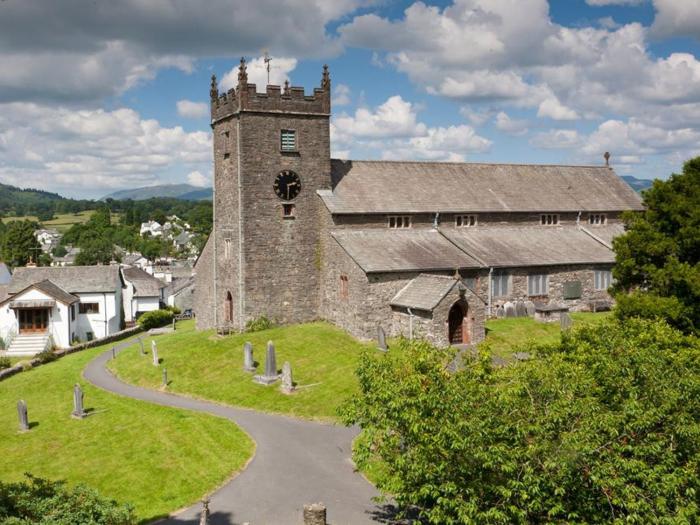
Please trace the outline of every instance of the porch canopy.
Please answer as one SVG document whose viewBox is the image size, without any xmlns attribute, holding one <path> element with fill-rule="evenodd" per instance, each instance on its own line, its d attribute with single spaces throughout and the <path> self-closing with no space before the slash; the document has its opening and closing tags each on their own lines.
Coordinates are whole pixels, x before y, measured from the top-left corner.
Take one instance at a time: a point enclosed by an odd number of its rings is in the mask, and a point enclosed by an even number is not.
<svg viewBox="0 0 700 525">
<path fill-rule="evenodd" d="M 12 309 L 33 308 L 51 308 L 55 306 L 57 302 L 54 300 L 37 299 L 33 300 L 14 300 L 9 303 L 9 307 Z"/>
</svg>

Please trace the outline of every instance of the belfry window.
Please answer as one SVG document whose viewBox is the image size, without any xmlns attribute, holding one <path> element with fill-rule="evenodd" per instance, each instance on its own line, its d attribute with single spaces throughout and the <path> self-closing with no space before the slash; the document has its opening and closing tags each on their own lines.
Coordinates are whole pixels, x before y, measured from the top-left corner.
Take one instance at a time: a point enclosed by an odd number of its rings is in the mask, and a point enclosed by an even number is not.
<svg viewBox="0 0 700 525">
<path fill-rule="evenodd" d="M 541 224 L 544 225 L 555 225 L 559 224 L 559 215 L 557 214 L 542 214 L 541 217 Z"/>
<path fill-rule="evenodd" d="M 296 132 L 293 130 L 281 130 L 281 150 L 283 151 L 292 152 L 297 151 Z"/>
<path fill-rule="evenodd" d="M 589 217 L 589 221 L 588 221 L 590 225 L 602 225 L 606 224 L 607 220 L 607 218 L 605 214 L 590 214 Z"/>
<path fill-rule="evenodd" d="M 455 227 L 472 227 L 477 225 L 477 215 L 455 215 Z"/>
<path fill-rule="evenodd" d="M 411 216 L 388 216 L 388 227 L 394 229 L 407 228 L 411 228 Z"/>
</svg>

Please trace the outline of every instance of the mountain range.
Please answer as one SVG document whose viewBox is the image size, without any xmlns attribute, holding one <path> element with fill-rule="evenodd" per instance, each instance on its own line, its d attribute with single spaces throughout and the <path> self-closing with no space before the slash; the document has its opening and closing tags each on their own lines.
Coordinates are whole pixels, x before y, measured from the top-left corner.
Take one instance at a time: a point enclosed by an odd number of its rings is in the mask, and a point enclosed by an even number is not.
<svg viewBox="0 0 700 525">
<path fill-rule="evenodd" d="M 205 188 L 183 183 L 181 184 L 168 184 L 129 189 L 117 191 L 104 196 L 101 200 L 111 199 L 116 200 L 124 200 L 128 199 L 135 200 L 146 200 L 152 198 L 163 197 L 194 201 L 199 200 L 212 200 L 212 188 Z"/>
</svg>

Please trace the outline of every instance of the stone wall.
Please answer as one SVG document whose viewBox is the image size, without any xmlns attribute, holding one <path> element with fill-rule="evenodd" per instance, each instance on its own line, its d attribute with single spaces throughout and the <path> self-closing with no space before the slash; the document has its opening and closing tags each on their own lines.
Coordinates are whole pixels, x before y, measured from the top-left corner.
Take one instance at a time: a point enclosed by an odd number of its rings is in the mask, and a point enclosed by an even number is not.
<svg viewBox="0 0 700 525">
<path fill-rule="evenodd" d="M 194 301 L 193 308 L 195 319 L 196 328 L 200 330 L 210 329 L 215 327 L 214 296 L 214 262 L 213 253 L 214 235 L 212 234 L 208 239 L 196 263 L 195 268 Z"/>
</svg>

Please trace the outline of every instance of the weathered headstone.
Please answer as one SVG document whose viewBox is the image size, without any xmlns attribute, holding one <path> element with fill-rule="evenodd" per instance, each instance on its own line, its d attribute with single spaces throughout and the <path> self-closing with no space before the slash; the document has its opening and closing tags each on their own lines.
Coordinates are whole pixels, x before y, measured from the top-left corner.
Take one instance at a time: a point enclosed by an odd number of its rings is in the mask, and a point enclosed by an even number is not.
<svg viewBox="0 0 700 525">
<path fill-rule="evenodd" d="M 172 330 L 175 331 L 176 329 L 176 320 L 173 316 L 172 325 Z"/>
<path fill-rule="evenodd" d="M 267 347 L 265 369 L 264 375 L 258 375 L 254 376 L 254 381 L 263 384 L 268 385 L 273 383 L 279 379 L 279 375 L 277 373 L 275 348 L 273 342 L 268 340 Z"/>
<path fill-rule="evenodd" d="M 562 331 L 564 331 L 568 330 L 572 327 L 573 323 L 573 321 L 569 314 L 566 312 L 562 312 L 560 318 L 560 327 Z"/>
<path fill-rule="evenodd" d="M 535 307 L 536 309 L 534 302 L 530 301 L 526 301 L 525 304 L 527 315 L 530 317 L 534 317 L 535 313 Z"/>
<path fill-rule="evenodd" d="M 511 302 L 506 302 L 503 306 L 505 312 L 505 316 L 506 318 L 510 318 L 515 317 L 516 312 L 515 309 L 515 305 Z"/>
<path fill-rule="evenodd" d="M 152 353 L 153 365 L 155 366 L 159 366 L 159 361 L 156 342 L 152 340 L 151 345 Z"/>
<path fill-rule="evenodd" d="M 380 324 L 377 328 L 377 344 L 379 349 L 385 351 L 389 348 L 388 347 L 386 341 L 386 334 L 382 326 Z"/>
<path fill-rule="evenodd" d="M 281 389 L 283 393 L 287 394 L 291 394 L 294 390 L 293 378 L 291 366 L 289 362 L 285 362 L 282 369 L 282 380 Z"/>
<path fill-rule="evenodd" d="M 209 508 L 209 499 L 203 499 L 202 502 L 202 511 L 200 515 L 200 518 L 199 525 L 208 525 L 209 523 L 209 517 L 210 513 Z"/>
<path fill-rule="evenodd" d="M 327 525 L 326 516 L 326 507 L 321 503 L 314 503 L 312 504 L 305 504 L 303 509 L 303 513 L 304 525 Z"/>
<path fill-rule="evenodd" d="M 162 373 L 162 383 L 163 387 L 167 387 L 168 383 L 167 368 L 164 367 Z"/>
<path fill-rule="evenodd" d="M 140 345 L 140 355 L 144 356 L 145 354 L 143 342 L 142 338 L 139 338 L 138 341 Z"/>
<path fill-rule="evenodd" d="M 527 315 L 527 310 L 524 301 L 520 300 L 518 300 L 515 304 L 516 317 L 526 317 Z"/>
<path fill-rule="evenodd" d="M 71 417 L 78 419 L 83 419 L 87 414 L 84 409 L 84 394 L 79 384 L 75 383 L 73 391 L 73 397 L 74 409 L 72 413 L 71 412 Z"/>
<path fill-rule="evenodd" d="M 29 426 L 27 405 L 24 400 L 20 400 L 17 404 L 17 408 L 19 421 L 19 428 L 21 432 L 29 431 Z"/>
<path fill-rule="evenodd" d="M 249 342 L 244 343 L 244 370 L 248 372 L 253 372 L 256 370 L 253 353 L 253 345 Z"/>
<path fill-rule="evenodd" d="M 505 310 L 502 306 L 498 306 L 495 311 L 496 313 L 496 317 L 499 318 L 504 318 L 505 316 Z"/>
</svg>

